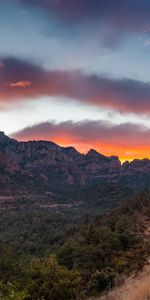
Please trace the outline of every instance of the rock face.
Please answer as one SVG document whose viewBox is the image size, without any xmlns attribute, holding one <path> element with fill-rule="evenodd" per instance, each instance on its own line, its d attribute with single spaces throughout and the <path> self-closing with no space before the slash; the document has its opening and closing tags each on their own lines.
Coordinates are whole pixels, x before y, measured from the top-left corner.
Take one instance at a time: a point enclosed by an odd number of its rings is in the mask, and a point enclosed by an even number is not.
<svg viewBox="0 0 150 300">
<path fill-rule="evenodd" d="M 81 187 L 89 184 L 100 183 L 120 183 L 125 186 L 142 189 L 150 186 L 150 160 L 146 159 L 142 160 L 134 160 L 132 163 L 126 162 L 122 166 L 117 156 L 107 157 L 99 153 L 94 150 L 90 150 L 86 155 L 81 154 L 72 147 L 63 148 L 51 142 L 45 141 L 39 141 L 19 142 L 6 136 L 3 132 L 0 132 L 0 191 L 17 191 L 24 192 L 28 191 L 33 192 L 47 192 L 53 190 L 61 191 L 73 187 Z"/>
</svg>

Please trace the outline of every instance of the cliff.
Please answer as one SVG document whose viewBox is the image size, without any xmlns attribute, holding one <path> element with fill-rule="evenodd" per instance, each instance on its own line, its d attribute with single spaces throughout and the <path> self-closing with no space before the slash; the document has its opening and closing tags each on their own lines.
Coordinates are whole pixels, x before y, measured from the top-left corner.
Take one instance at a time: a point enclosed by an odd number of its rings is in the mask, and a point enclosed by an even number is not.
<svg viewBox="0 0 150 300">
<path fill-rule="evenodd" d="M 104 184 L 111 183 L 120 183 L 120 184 L 131 188 L 142 189 L 150 186 L 150 160 L 146 159 L 142 160 L 135 160 L 131 163 L 127 162 L 122 165 L 117 156 L 107 157 L 99 153 L 92 149 L 85 155 L 78 152 L 72 147 L 63 148 L 51 142 L 45 141 L 39 141 L 19 142 L 6 136 L 3 132 L 0 132 L 0 190 L 20 190 L 24 191 L 28 190 L 35 192 L 39 191 L 42 192 L 49 191 L 53 189 L 60 190 L 64 190 L 73 187 L 80 187 L 91 184 L 100 183 Z"/>
</svg>

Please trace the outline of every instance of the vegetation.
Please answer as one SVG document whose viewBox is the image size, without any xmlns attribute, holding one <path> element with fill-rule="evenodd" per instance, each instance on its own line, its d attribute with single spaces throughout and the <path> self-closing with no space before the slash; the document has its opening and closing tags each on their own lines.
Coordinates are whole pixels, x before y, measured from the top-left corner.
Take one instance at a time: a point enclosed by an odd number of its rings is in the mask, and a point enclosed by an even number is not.
<svg viewBox="0 0 150 300">
<path fill-rule="evenodd" d="M 55 249 L 60 247 L 65 241 L 66 237 L 73 234 L 81 224 L 86 223 L 93 219 L 97 215 L 103 214 L 120 203 L 129 195 L 129 189 L 124 189 L 117 185 L 112 185 L 102 186 L 97 184 L 95 186 L 81 190 L 74 190 L 67 193 L 45 195 L 44 196 L 32 194 L 21 196 L 0 196 L 0 243 L 3 243 L 14 249 L 18 256 L 23 254 L 43 256 L 45 252 L 50 252 Z"/>
<path fill-rule="evenodd" d="M 150 298 L 150 265 L 148 265 L 142 269 L 144 270 L 135 278 L 132 276 L 128 278 L 124 278 L 124 282 L 120 287 L 119 285 L 114 288 L 113 290 L 106 293 L 102 296 L 97 298 L 93 297 L 87 300 L 149 300 Z"/>
<path fill-rule="evenodd" d="M 107 213 L 103 216 L 98 216 L 94 219 L 84 218 L 84 224 L 77 219 L 78 209 L 76 215 L 72 221 L 73 215 L 70 211 L 73 209 L 51 212 L 48 210 L 35 209 L 34 204 L 29 211 L 24 207 L 22 211 L 18 210 L 17 219 L 16 218 L 16 210 L 11 209 L 1 212 L 0 257 L 0 300 L 63 300 L 78 300 L 83 299 L 89 296 L 99 295 L 105 291 L 113 287 L 118 277 L 140 271 L 145 263 L 149 254 L 149 241 L 145 233 L 146 228 L 150 215 L 150 193 L 144 192 L 131 198 L 127 201 L 119 208 Z M 30 240 L 27 234 L 32 233 Z M 71 227 L 67 226 L 71 221 Z M 21 234 L 19 240 L 19 229 Z"/>
</svg>

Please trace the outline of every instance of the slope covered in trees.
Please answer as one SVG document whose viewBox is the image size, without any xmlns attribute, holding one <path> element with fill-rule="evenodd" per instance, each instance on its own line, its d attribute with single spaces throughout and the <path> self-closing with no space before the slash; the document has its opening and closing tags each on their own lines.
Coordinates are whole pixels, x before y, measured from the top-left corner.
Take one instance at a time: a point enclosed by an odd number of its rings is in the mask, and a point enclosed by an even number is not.
<svg viewBox="0 0 150 300">
<path fill-rule="evenodd" d="M 72 300 L 83 299 L 91 295 L 99 295 L 104 291 L 113 286 L 120 276 L 124 274 L 128 276 L 133 272 L 138 272 L 146 262 L 149 255 L 149 242 L 148 229 L 150 218 L 150 192 L 143 192 L 131 198 L 120 207 L 108 213 L 103 216 L 97 217 L 92 221 L 86 220 L 85 224 L 79 225 L 77 231 L 75 227 L 65 238 L 61 245 L 51 248 L 46 247 L 45 252 L 26 253 L 26 249 L 21 249 L 19 258 L 18 256 L 19 248 L 16 253 L 16 248 L 7 244 L 4 240 L 0 250 L 0 299 L 8 300 L 12 299 L 17 300 Z"/>
</svg>

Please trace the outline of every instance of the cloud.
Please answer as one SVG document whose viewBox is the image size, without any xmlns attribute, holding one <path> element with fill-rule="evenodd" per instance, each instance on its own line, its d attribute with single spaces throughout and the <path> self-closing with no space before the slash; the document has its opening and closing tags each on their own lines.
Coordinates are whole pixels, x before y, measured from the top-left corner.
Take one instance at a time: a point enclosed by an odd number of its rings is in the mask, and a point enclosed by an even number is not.
<svg viewBox="0 0 150 300">
<path fill-rule="evenodd" d="M 31 82 L 27 81 L 16 81 L 18 82 L 13 82 L 9 84 L 9 87 L 14 88 L 24 88 L 29 87 L 33 84 Z"/>
<path fill-rule="evenodd" d="M 11 135 L 11 136 L 20 140 L 46 140 L 53 141 L 61 145 L 66 146 L 74 145 L 78 150 L 83 151 L 87 151 L 91 148 L 94 148 L 103 153 L 107 155 L 119 155 L 123 159 L 141 158 L 148 157 L 150 152 L 150 130 L 143 126 L 136 124 L 127 123 L 118 125 L 102 121 L 91 121 L 87 120 L 80 122 L 75 122 L 69 121 L 60 123 L 48 122 L 37 124 L 31 127 L 28 127 Z"/>
<path fill-rule="evenodd" d="M 78 71 L 47 71 L 36 65 L 17 59 L 7 58 L 0 61 L 3 66 L 0 70 L 0 102 L 7 106 L 10 102 L 17 101 L 21 101 L 42 96 L 60 96 L 66 98 L 67 101 L 72 101 L 74 99 L 88 105 L 92 105 L 105 108 L 118 110 L 122 112 L 145 113 L 150 113 L 150 84 L 139 81 L 127 79 L 113 79 L 95 75 L 82 73 Z"/>
<path fill-rule="evenodd" d="M 20 0 L 19 3 L 30 5 L 36 8 L 43 9 L 56 19 L 67 27 L 68 23 L 71 25 L 91 22 L 96 23 L 101 23 L 108 24 L 110 28 L 114 29 L 116 32 L 123 31 L 133 31 L 146 30 L 150 24 L 149 18 L 150 14 L 150 2 L 146 0 L 83 0 L 45 0 Z"/>
</svg>

